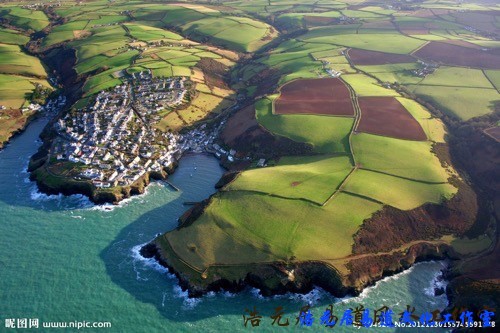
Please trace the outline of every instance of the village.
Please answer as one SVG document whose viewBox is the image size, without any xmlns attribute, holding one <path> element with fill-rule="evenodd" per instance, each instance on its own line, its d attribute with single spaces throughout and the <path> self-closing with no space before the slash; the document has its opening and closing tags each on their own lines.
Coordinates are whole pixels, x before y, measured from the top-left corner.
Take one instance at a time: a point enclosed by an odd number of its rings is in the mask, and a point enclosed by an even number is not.
<svg viewBox="0 0 500 333">
<path fill-rule="evenodd" d="M 153 126 L 160 118 L 159 113 L 167 110 L 171 110 L 187 103 L 187 79 L 182 77 L 154 79 L 149 71 L 136 73 L 125 83 L 109 91 L 102 91 L 85 108 L 70 111 L 67 115 L 56 122 L 55 127 L 58 134 L 51 149 L 51 158 L 57 161 L 68 161 L 77 164 L 79 173 L 73 177 L 77 180 L 89 180 L 98 188 L 106 188 L 131 185 L 148 172 L 161 172 L 165 169 L 171 168 L 174 163 L 186 151 L 202 152 L 207 151 L 221 156 L 230 154 L 213 142 L 223 123 L 222 121 L 215 129 L 208 129 L 206 125 L 182 134 L 161 131 Z"/>
</svg>

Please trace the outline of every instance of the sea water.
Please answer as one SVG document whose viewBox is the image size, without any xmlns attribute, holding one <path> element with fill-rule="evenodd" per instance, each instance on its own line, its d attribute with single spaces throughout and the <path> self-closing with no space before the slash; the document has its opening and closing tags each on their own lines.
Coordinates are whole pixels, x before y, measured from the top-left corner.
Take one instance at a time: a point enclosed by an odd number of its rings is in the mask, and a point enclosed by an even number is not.
<svg viewBox="0 0 500 333">
<path fill-rule="evenodd" d="M 226 292 L 212 293 L 197 299 L 190 299 L 179 286 L 176 278 L 153 260 L 141 258 L 139 248 L 158 234 L 175 228 L 179 216 L 186 210 L 185 201 L 199 201 L 206 198 L 215 191 L 214 185 L 223 173 L 216 159 L 205 155 L 192 155 L 184 157 L 174 175 L 168 180 L 181 189 L 177 192 L 163 182 L 154 182 L 147 189 L 145 194 L 126 200 L 117 206 L 108 205 L 96 206 L 83 196 L 46 195 L 39 192 L 26 171 L 30 156 L 36 152 L 41 143 L 38 137 L 47 120 L 40 119 L 33 122 L 24 133 L 15 138 L 0 154 L 0 332 L 15 331 L 5 326 L 5 319 L 38 319 L 41 332 L 51 331 L 41 327 L 43 322 L 110 322 L 112 327 L 100 330 L 84 329 L 88 331 L 125 332 L 228 332 L 253 330 L 278 332 L 299 329 L 295 324 L 300 308 L 308 304 L 314 317 L 313 327 L 301 329 L 325 330 L 319 323 L 322 312 L 333 303 L 334 314 L 340 319 L 345 309 L 363 306 L 371 311 L 386 306 L 399 313 L 409 305 L 419 313 L 444 308 L 447 304 L 446 295 L 434 296 L 434 287 L 440 283 L 437 278 L 444 267 L 442 262 L 421 263 L 402 273 L 384 279 L 358 296 L 337 299 L 318 288 L 305 295 L 290 294 L 266 298 L 260 296 L 258 291 L 250 288 L 238 294 Z M 283 320 L 289 319 L 289 327 L 272 326 L 270 317 L 278 306 L 283 307 Z M 253 310 L 254 306 L 261 318 L 259 327 L 244 326 L 244 315 L 248 316 L 246 309 Z M 370 330 L 395 331 L 399 329 L 371 329 Z M 52 331 L 77 331 L 71 330 L 52 329 Z M 347 330 L 336 327 L 340 331 Z"/>
</svg>

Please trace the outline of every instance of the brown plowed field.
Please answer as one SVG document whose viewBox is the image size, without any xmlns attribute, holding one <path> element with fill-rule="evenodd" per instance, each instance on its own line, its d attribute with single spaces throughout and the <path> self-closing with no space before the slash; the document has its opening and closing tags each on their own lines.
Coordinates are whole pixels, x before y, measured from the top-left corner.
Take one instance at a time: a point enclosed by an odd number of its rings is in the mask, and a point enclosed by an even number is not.
<svg viewBox="0 0 500 333">
<path fill-rule="evenodd" d="M 479 45 L 477 45 L 466 41 L 460 40 L 444 40 L 443 43 L 451 44 L 453 45 L 465 47 L 475 49 L 480 50 L 483 48 Z"/>
<path fill-rule="evenodd" d="M 427 61 L 432 61 L 451 65 L 495 69 L 500 69 L 500 56 L 494 52 L 490 51 L 485 51 L 439 42 L 430 42 L 412 54 Z"/>
<path fill-rule="evenodd" d="M 347 52 L 350 58 L 355 65 L 379 65 L 401 63 L 411 63 L 416 61 L 411 55 L 406 55 L 387 53 L 374 51 L 370 51 L 358 49 L 351 49 Z"/>
<path fill-rule="evenodd" d="M 311 114 L 354 116 L 354 108 L 350 96 L 348 88 L 343 81 L 337 78 L 322 78 L 320 79 L 304 79 L 298 80 L 285 84 L 281 89 L 281 94 L 275 103 L 275 114 Z"/>
<path fill-rule="evenodd" d="M 420 141 L 426 140 L 427 138 L 421 126 L 395 97 L 361 97 L 358 99 L 361 110 L 361 118 L 357 130 L 358 131 L 401 139 L 415 140 Z"/>
</svg>

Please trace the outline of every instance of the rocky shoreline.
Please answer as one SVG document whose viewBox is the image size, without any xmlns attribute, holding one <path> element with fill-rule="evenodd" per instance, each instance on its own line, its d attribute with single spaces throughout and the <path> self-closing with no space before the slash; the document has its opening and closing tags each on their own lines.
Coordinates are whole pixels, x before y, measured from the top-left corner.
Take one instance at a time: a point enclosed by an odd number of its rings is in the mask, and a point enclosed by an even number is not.
<svg viewBox="0 0 500 333">
<path fill-rule="evenodd" d="M 152 180 L 165 180 L 174 172 L 179 163 L 176 160 L 169 168 L 165 168 L 160 172 L 148 172 L 131 185 L 119 188 L 112 188 L 108 190 L 100 190 L 87 181 L 78 181 L 71 179 L 65 179 L 61 177 L 62 181 L 58 183 L 55 182 L 49 183 L 49 178 L 43 163 L 41 166 L 35 167 L 36 161 L 31 160 L 28 169 L 30 176 L 30 180 L 35 181 L 40 192 L 50 195 L 56 195 L 60 194 L 67 195 L 81 194 L 87 196 L 92 203 L 97 204 L 112 204 L 116 205 L 123 200 L 135 195 L 143 194 Z"/>
<path fill-rule="evenodd" d="M 374 285 L 378 281 L 388 276 L 392 276 L 410 268 L 414 263 L 437 260 L 458 259 L 457 255 L 450 246 L 444 245 L 421 244 L 412 246 L 404 253 L 397 253 L 392 256 L 378 258 L 370 267 L 358 267 L 356 271 L 348 276 L 343 276 L 331 266 L 319 261 L 311 261 L 287 263 L 279 262 L 254 265 L 243 278 L 235 280 L 230 280 L 220 276 L 209 278 L 201 284 L 195 283 L 184 274 L 174 269 L 167 259 L 163 255 L 157 238 L 141 248 L 140 253 L 144 258 L 153 258 L 161 265 L 167 269 L 178 278 L 180 287 L 191 297 L 200 297 L 210 292 L 228 291 L 233 293 L 240 292 L 247 287 L 257 288 L 263 296 L 281 295 L 289 292 L 306 294 L 318 286 L 336 297 L 357 296 L 366 288 Z M 294 271 L 293 281 L 288 277 L 286 272 Z M 368 275 L 361 274 L 364 270 Z M 278 276 L 279 283 L 275 283 Z"/>
</svg>

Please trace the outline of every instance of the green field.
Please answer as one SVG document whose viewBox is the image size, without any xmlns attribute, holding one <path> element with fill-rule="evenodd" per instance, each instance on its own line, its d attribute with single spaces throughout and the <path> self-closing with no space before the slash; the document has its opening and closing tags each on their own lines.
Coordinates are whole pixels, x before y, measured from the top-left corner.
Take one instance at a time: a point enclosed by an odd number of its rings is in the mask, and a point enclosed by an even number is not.
<svg viewBox="0 0 500 333">
<path fill-rule="evenodd" d="M 289 198 L 300 198 L 310 200 L 319 204 L 323 204 L 339 186 L 353 167 L 349 157 L 345 156 L 332 157 L 324 156 L 313 156 L 309 157 L 288 157 L 282 158 L 276 166 L 251 170 L 241 173 L 238 178 L 225 189 L 230 191 L 239 190 L 254 191 Z"/>
<path fill-rule="evenodd" d="M 22 35 L 22 34 L 15 30 L 0 28 L 0 39 L 1 43 L 8 44 L 22 45 L 26 44 L 29 40 L 30 39 L 26 36 Z"/>
<path fill-rule="evenodd" d="M 361 34 L 341 34 L 333 36 L 328 35 L 328 31 L 325 31 L 325 36 L 318 37 L 306 38 L 305 40 L 312 43 L 328 43 L 343 46 L 375 51 L 402 54 L 409 54 L 424 44 L 424 41 L 400 35 L 396 33 L 392 34 L 388 33 L 382 34 L 377 33 Z"/>
<path fill-rule="evenodd" d="M 293 255 L 301 260 L 316 259 L 331 259 L 344 257 L 351 253 L 352 237 L 361 224 L 363 220 L 381 208 L 381 205 L 361 198 L 342 193 L 324 207 L 318 207 L 299 200 L 288 200 L 242 191 L 230 191 L 216 195 L 204 214 L 189 227 L 170 232 L 166 236 L 177 255 L 194 266 L 202 270 L 212 264 L 223 262 L 229 264 L 239 264 L 288 259 Z"/>
<path fill-rule="evenodd" d="M 15 45 L 0 44 L 0 73 L 5 74 L 11 74 L 27 76 L 34 76 L 40 78 L 45 78 L 47 75 L 43 66 L 38 58 L 25 54 L 19 46 Z"/>
<path fill-rule="evenodd" d="M 357 68 L 374 76 L 379 80 L 383 82 L 405 84 L 417 84 L 422 81 L 422 77 L 419 77 L 412 72 L 420 67 L 417 63 L 408 63 L 406 64 L 399 64 L 379 65 L 361 66 L 357 66 Z"/>
<path fill-rule="evenodd" d="M 358 96 L 400 96 L 396 91 L 382 87 L 377 81 L 370 77 L 366 75 L 362 74 L 349 74 L 342 76 L 343 80 L 347 82 L 354 90 Z"/>
<path fill-rule="evenodd" d="M 440 184 L 429 184 L 400 178 L 366 170 L 356 170 L 349 179 L 343 190 L 352 193 L 377 200 L 378 201 L 402 210 L 408 210 L 416 208 L 426 203 L 442 203 L 444 200 L 449 199 L 456 193 L 457 189 L 448 183 Z"/>
<path fill-rule="evenodd" d="M 125 24 L 133 38 L 143 41 L 148 41 L 165 39 L 178 40 L 184 39 L 179 35 L 175 33 L 166 30 L 153 27 L 145 25 L 135 24 L 129 23 L 131 24 Z"/>
<path fill-rule="evenodd" d="M 9 21 L 11 25 L 15 26 L 21 29 L 37 31 L 41 30 L 49 24 L 49 21 L 46 15 L 42 11 L 36 10 L 25 9 L 18 7 L 0 7 L 0 17 L 1 17 Z"/>
<path fill-rule="evenodd" d="M 348 141 L 348 135 L 353 125 L 354 119 L 345 117 L 336 117 L 309 115 L 274 115 L 272 112 L 272 100 L 269 98 L 275 98 L 275 96 L 271 96 L 260 100 L 256 103 L 256 116 L 259 123 L 273 133 L 286 137 L 298 142 L 304 142 L 312 144 L 316 152 L 325 153 L 344 153 L 349 152 Z"/>
<path fill-rule="evenodd" d="M 482 70 L 458 67 L 441 67 L 433 73 L 425 77 L 425 79 L 418 84 L 422 86 L 433 86 L 456 87 L 476 88 L 493 89 L 495 88 L 488 80 L 485 76 Z"/>
<path fill-rule="evenodd" d="M 20 109 L 26 102 L 28 98 L 34 90 L 36 84 L 40 84 L 46 87 L 51 87 L 46 80 L 38 79 L 22 76 L 16 75 L 12 75 L 0 74 L 0 104 L 9 108 L 16 109 Z"/>
<path fill-rule="evenodd" d="M 360 164 L 363 169 L 373 170 L 401 177 L 428 182 L 447 182 L 448 174 L 445 169 L 443 169 L 439 160 L 431 151 L 431 143 L 424 141 L 413 141 L 390 138 L 381 136 L 363 133 L 358 133 L 352 137 L 353 147 L 355 154 L 356 162 Z"/>
<path fill-rule="evenodd" d="M 446 113 L 459 119 L 466 121 L 474 117 L 482 116 L 491 113 L 494 108 L 494 103 L 500 100 L 500 96 L 497 90 L 493 89 L 487 89 L 458 87 L 428 86 L 418 85 L 420 86 L 408 85 L 409 89 L 418 96 L 436 105 Z"/>
<path fill-rule="evenodd" d="M 497 90 L 500 94 L 500 70 L 486 70 L 484 72 L 487 77 Z"/>
<path fill-rule="evenodd" d="M 247 18 L 229 17 L 206 18 L 191 22 L 182 26 L 183 32 L 189 35 L 193 34 L 210 36 L 216 43 L 238 51 L 249 52 L 255 51 L 268 42 L 265 37 L 272 34 L 268 25 L 264 23 Z M 237 35 L 234 31 L 238 31 Z"/>
</svg>

